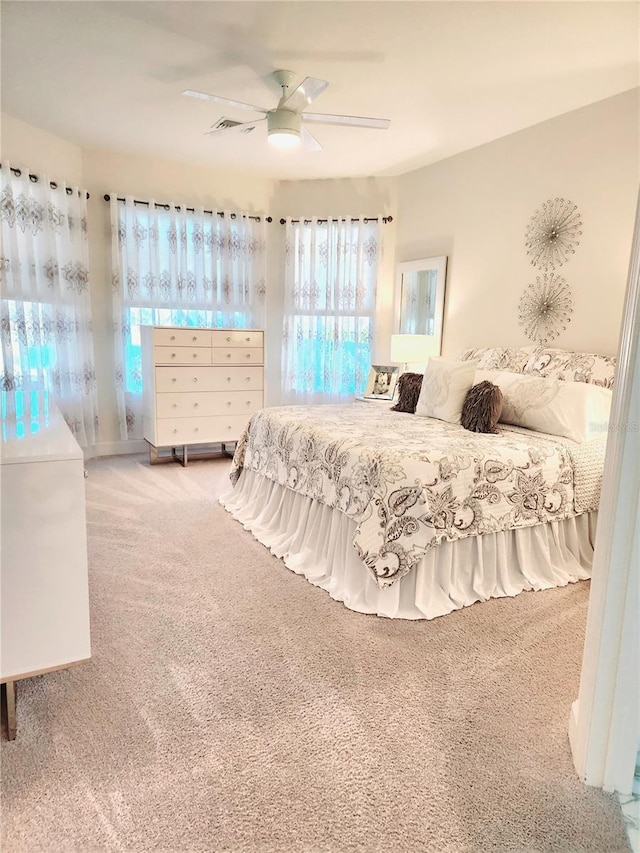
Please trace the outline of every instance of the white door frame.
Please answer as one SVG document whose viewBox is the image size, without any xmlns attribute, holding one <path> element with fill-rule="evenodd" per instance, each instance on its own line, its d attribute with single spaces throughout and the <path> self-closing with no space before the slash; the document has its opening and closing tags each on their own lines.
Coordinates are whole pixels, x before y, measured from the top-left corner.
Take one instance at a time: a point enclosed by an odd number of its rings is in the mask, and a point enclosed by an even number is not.
<svg viewBox="0 0 640 853">
<path fill-rule="evenodd" d="M 605 463 L 592 576 L 587 627 L 578 700 L 573 703 L 569 727 L 569 737 L 575 767 L 581 779 L 589 785 L 631 795 L 637 753 L 640 743 L 640 341 L 640 201 L 636 217 Z"/>
</svg>

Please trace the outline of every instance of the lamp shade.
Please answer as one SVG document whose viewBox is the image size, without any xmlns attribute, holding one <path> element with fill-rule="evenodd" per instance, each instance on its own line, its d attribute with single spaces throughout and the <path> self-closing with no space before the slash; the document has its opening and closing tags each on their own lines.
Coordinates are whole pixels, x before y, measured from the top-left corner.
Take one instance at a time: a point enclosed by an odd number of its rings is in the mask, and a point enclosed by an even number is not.
<svg viewBox="0 0 640 853">
<path fill-rule="evenodd" d="M 391 345 L 390 358 L 392 362 L 413 363 L 424 363 L 432 356 L 436 356 L 440 354 L 439 347 L 435 336 L 427 335 L 401 334 L 395 334 L 391 336 Z"/>
</svg>

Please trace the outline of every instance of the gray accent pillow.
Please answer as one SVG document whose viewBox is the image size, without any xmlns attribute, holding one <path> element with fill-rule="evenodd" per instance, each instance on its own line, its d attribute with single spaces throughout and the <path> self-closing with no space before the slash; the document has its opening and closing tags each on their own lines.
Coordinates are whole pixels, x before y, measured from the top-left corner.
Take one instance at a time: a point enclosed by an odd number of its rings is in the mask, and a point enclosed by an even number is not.
<svg viewBox="0 0 640 853">
<path fill-rule="evenodd" d="M 503 395 L 501 390 L 497 385 L 485 380 L 473 386 L 467 393 L 463 406 L 461 418 L 461 425 L 467 430 L 484 433 L 497 433 L 496 426 L 502 413 L 503 401 Z"/>
<path fill-rule="evenodd" d="M 423 373 L 417 373 L 405 372 L 400 377 L 398 381 L 399 390 L 397 403 L 391 407 L 392 411 L 411 413 L 415 413 L 416 407 L 419 397 L 423 379 Z"/>
</svg>

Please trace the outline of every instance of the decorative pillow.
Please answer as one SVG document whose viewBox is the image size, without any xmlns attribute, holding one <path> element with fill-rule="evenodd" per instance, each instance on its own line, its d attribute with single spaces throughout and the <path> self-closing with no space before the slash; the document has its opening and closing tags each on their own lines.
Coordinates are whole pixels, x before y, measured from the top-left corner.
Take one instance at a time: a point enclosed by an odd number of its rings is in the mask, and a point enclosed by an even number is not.
<svg viewBox="0 0 640 853">
<path fill-rule="evenodd" d="M 500 421 L 552 435 L 563 436 L 578 442 L 586 442 L 607 433 L 612 392 L 608 389 L 584 383 L 564 381 L 554 377 L 544 377 L 528 376 L 506 371 L 477 371 L 476 379 L 490 381 L 499 386 L 503 396 L 503 406 Z"/>
<path fill-rule="evenodd" d="M 464 401 L 468 392 L 473 385 L 476 366 L 474 361 L 456 361 L 439 358 L 430 358 L 425 371 L 420 394 L 416 409 L 416 415 L 424 417 L 431 417 L 452 423 L 460 423 L 461 415 Z"/>
<path fill-rule="evenodd" d="M 465 350 L 461 356 L 461 360 L 466 361 L 471 360 L 476 362 L 477 369 L 490 370 L 507 370 L 520 373 L 524 372 L 524 368 L 534 353 L 539 347 L 534 345 L 519 348 L 487 347 Z"/>
<path fill-rule="evenodd" d="M 467 430 L 484 433 L 497 433 L 496 427 L 502 411 L 503 401 L 503 396 L 499 387 L 486 380 L 472 386 L 467 394 L 463 406 L 461 418 L 461 425 Z"/>
<path fill-rule="evenodd" d="M 553 376 L 566 381 L 586 383 L 597 385 L 607 388 L 613 388 L 617 358 L 595 354 L 567 351 L 557 348 L 537 347 L 531 355 L 524 368 L 524 373 L 545 376 Z"/>
<path fill-rule="evenodd" d="M 423 379 L 423 373 L 418 373 L 406 372 L 401 375 L 398 381 L 398 400 L 396 405 L 392 406 L 391 410 L 400 412 L 415 413 L 417 404 L 419 397 Z"/>
</svg>

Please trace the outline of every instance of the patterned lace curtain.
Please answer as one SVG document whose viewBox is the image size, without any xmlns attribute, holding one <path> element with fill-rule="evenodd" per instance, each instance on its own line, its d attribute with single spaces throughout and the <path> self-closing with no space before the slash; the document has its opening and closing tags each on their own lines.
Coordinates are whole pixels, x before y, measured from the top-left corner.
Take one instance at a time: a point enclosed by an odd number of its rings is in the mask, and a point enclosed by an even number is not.
<svg viewBox="0 0 640 853">
<path fill-rule="evenodd" d="M 201 327 L 263 328 L 265 305 L 265 224 L 262 216 L 259 221 L 244 214 L 225 211 L 223 216 L 196 208 L 194 212 L 171 205 L 158 205 L 151 199 L 147 205 L 135 204 L 131 197 L 119 203 L 112 194 L 111 206 L 113 307 L 114 311 L 116 385 L 121 439 L 142 438 L 142 363 L 139 327 L 146 325 Z"/>
<path fill-rule="evenodd" d="M 42 387 L 50 391 L 78 441 L 84 447 L 95 445 L 98 431 L 97 397 L 90 301 L 87 232 L 87 193 L 60 183 L 54 190 L 46 176 L 33 183 L 25 170 L 16 175 L 6 161 L 0 168 L 0 223 L 1 227 L 0 268 L 2 287 L 1 311 L 2 389 L 17 393 L 4 396 L 3 404 L 14 415 L 28 410 Z"/>
<path fill-rule="evenodd" d="M 283 351 L 283 403 L 315 403 L 346 402 L 363 391 L 370 368 L 377 284 L 382 253 L 380 216 L 378 221 L 363 218 L 320 221 L 316 218 L 297 222 L 287 219 Z"/>
</svg>

